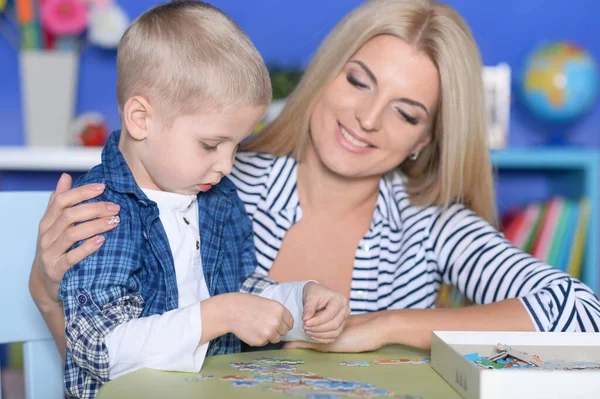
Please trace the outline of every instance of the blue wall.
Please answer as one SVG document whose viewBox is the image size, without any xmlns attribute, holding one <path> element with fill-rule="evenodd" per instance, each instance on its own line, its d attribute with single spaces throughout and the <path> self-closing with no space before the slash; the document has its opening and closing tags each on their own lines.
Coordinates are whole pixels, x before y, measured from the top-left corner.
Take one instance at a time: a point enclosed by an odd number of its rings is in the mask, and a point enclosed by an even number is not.
<svg viewBox="0 0 600 399">
<path fill-rule="evenodd" d="M 597 26 L 600 20 L 600 2 L 593 0 L 483 0 L 449 0 L 448 2 L 462 14 L 470 25 L 480 46 L 485 64 L 493 64 L 504 61 L 509 63 L 516 71 L 528 50 L 544 40 L 570 39 L 587 48 L 600 62 L 600 43 Z M 357 0 L 307 0 L 301 1 L 279 0 L 212 0 L 213 4 L 225 11 L 245 29 L 267 62 L 291 65 L 305 65 L 324 36 L 344 14 L 363 1 Z M 107 117 L 112 128 L 119 127 L 115 93 L 115 52 L 87 49 L 81 57 L 77 112 L 99 111 Z M 18 57 L 6 41 L 0 39 L 0 141 L 0 145 L 23 145 L 18 66 Z M 522 146 L 544 142 L 544 129 L 533 124 L 517 105 L 513 107 L 509 142 L 511 146 Z M 600 146 L 600 107 L 596 106 L 593 112 L 572 129 L 570 139 L 574 144 Z M 148 0 L 118 0 L 132 18 L 158 2 Z"/>
</svg>

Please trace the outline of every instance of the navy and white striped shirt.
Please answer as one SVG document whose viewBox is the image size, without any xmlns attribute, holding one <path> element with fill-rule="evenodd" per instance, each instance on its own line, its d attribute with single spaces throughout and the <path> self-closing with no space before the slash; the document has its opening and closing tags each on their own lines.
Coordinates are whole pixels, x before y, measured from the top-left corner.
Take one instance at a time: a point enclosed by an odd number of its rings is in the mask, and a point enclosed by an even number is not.
<svg viewBox="0 0 600 399">
<path fill-rule="evenodd" d="M 418 207 L 410 203 L 403 176 L 399 171 L 388 172 L 380 181 L 378 198 L 370 228 L 359 244 L 354 263 L 350 295 L 350 306 L 353 314 L 391 309 L 418 308 L 433 308 L 442 282 L 455 286 L 474 303 L 483 304 L 518 297 L 527 309 L 538 331 L 600 331 L 600 303 L 592 291 L 578 280 L 534 258 L 515 247 L 489 224 L 461 204 L 454 204 L 444 211 L 438 206 Z M 255 244 L 259 266 L 256 272 L 266 275 L 271 267 L 287 230 L 302 217 L 297 190 L 297 162 L 292 158 L 253 153 L 239 153 L 229 178 L 235 185 L 253 223 Z"/>
</svg>

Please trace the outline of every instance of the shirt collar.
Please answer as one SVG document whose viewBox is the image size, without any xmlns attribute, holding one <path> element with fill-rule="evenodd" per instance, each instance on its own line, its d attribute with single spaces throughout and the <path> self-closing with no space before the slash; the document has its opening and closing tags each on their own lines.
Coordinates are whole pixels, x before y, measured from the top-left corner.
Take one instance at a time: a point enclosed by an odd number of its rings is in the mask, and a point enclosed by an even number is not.
<svg viewBox="0 0 600 399">
<path fill-rule="evenodd" d="M 102 166 L 105 178 L 105 183 L 108 188 L 120 193 L 134 195 L 142 204 L 147 204 L 151 202 L 140 188 L 135 180 L 131 171 L 125 159 L 118 146 L 121 132 L 118 130 L 112 133 L 108 139 L 106 144 L 102 152 Z"/>
<path fill-rule="evenodd" d="M 154 190 L 142 188 L 141 189 L 148 198 L 153 201 L 166 207 L 167 207 L 173 211 L 182 211 L 188 209 L 191 205 L 195 203 L 197 199 L 197 195 L 190 195 L 180 194 L 158 190 Z"/>
<path fill-rule="evenodd" d="M 272 168 L 273 173 L 269 179 L 268 190 L 265 198 L 259 203 L 259 207 L 264 210 L 273 215 L 277 214 L 284 218 L 291 224 L 298 222 L 302 216 L 302 211 L 300 207 L 297 188 L 297 172 L 298 164 L 292 157 L 279 157 L 276 161 Z"/>
<path fill-rule="evenodd" d="M 267 194 L 265 198 L 259 202 L 258 207 L 272 215 L 280 215 L 291 224 L 298 222 L 302 216 L 302 211 L 299 201 L 297 187 L 297 174 L 298 164 L 292 157 L 279 157 L 271 169 L 275 173 L 270 177 L 269 181 Z M 371 229 L 383 221 L 387 220 L 392 230 L 398 230 L 401 223 L 399 208 L 400 205 L 395 197 L 395 193 L 393 187 L 393 180 L 398 176 L 398 171 L 392 171 L 380 178 L 378 197 L 371 224 Z"/>
<path fill-rule="evenodd" d="M 391 171 L 382 177 L 379 182 L 379 192 L 377 202 L 371 227 L 372 228 L 377 224 L 386 219 L 391 230 L 398 231 L 401 224 L 401 219 L 399 210 L 401 205 L 399 198 L 396 198 L 398 189 L 394 190 L 394 186 L 393 182 L 394 178 L 398 173 L 397 171 Z"/>
</svg>

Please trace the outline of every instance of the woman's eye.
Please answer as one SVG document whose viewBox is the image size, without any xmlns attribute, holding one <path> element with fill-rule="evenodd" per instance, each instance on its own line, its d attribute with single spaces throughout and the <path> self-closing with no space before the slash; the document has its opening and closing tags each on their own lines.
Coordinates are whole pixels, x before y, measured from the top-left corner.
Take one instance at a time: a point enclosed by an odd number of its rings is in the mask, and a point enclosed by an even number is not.
<svg viewBox="0 0 600 399">
<path fill-rule="evenodd" d="M 419 120 L 415 117 L 414 117 L 399 109 L 398 111 L 401 116 L 409 123 L 413 125 L 417 125 L 419 122 Z"/>
<path fill-rule="evenodd" d="M 217 148 L 217 146 L 212 146 L 205 143 L 202 143 L 202 147 L 207 151 L 215 151 Z"/>
<path fill-rule="evenodd" d="M 348 74 L 347 77 L 347 81 L 352 85 L 359 88 L 367 88 L 369 87 L 365 84 L 356 79 L 355 77 L 350 74 Z"/>
</svg>

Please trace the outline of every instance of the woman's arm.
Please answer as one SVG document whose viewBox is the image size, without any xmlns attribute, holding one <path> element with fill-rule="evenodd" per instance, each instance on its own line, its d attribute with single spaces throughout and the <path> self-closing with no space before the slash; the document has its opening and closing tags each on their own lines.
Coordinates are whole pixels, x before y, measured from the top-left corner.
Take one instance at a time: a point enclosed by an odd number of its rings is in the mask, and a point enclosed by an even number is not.
<svg viewBox="0 0 600 399">
<path fill-rule="evenodd" d="M 101 234 L 116 227 L 114 216 L 119 213 L 119 205 L 103 202 L 90 203 L 75 205 L 79 203 L 96 197 L 104 191 L 104 185 L 88 185 L 70 189 L 73 181 L 69 175 L 63 174 L 57 184 L 56 189 L 52 194 L 46 211 L 39 225 L 36 254 L 32 266 L 29 282 L 30 292 L 56 342 L 61 355 L 65 356 L 64 320 L 63 309 L 58 297 L 58 286 L 65 272 L 78 262 L 96 251 L 104 241 Z M 67 252 L 75 243 L 82 240 L 87 240 L 82 245 L 73 250 Z"/>
<path fill-rule="evenodd" d="M 443 282 L 456 287 L 467 297 L 476 304 L 490 304 L 514 298 L 522 304 L 536 331 L 598 331 L 600 324 L 600 302 L 591 289 L 568 274 L 550 266 L 515 247 L 499 232 L 464 206 L 455 203 L 446 211 L 439 214 L 433 221 L 427 238 L 431 260 L 437 264 Z M 488 308 L 497 313 L 496 308 Z"/>
<path fill-rule="evenodd" d="M 66 342 L 64 332 L 64 313 L 61 301 L 52 301 L 47 295 L 43 286 L 43 277 L 39 276 L 40 272 L 38 268 L 34 266 L 31 271 L 29 282 L 29 286 L 30 292 L 36 304 L 54 339 L 59 352 L 64 361 L 66 354 Z"/>
<path fill-rule="evenodd" d="M 387 344 L 402 344 L 422 348 L 430 348 L 431 332 L 436 330 L 531 331 L 598 331 L 600 324 L 600 303 L 590 288 L 571 276 L 547 265 L 516 248 L 491 226 L 460 205 L 455 205 L 434 219 L 431 230 L 427 236 L 429 261 L 437 264 L 443 281 L 456 287 L 472 301 L 479 305 L 462 308 L 440 309 L 413 309 L 391 310 L 368 314 L 351 316 L 343 333 L 337 341 L 329 345 L 321 345 L 306 343 L 293 343 L 286 347 L 307 347 L 325 351 L 356 352 L 373 350 Z"/>
<path fill-rule="evenodd" d="M 286 349 L 297 348 L 308 348 L 328 352 L 363 352 L 375 350 L 390 344 L 400 344 L 425 349 L 430 349 L 432 331 L 536 331 L 527 312 L 519 300 L 515 299 L 510 299 L 492 304 L 460 308 L 438 309 L 412 309 L 390 310 L 350 316 L 343 332 L 335 342 L 326 345 L 306 342 L 295 342 L 284 345 Z"/>
</svg>

